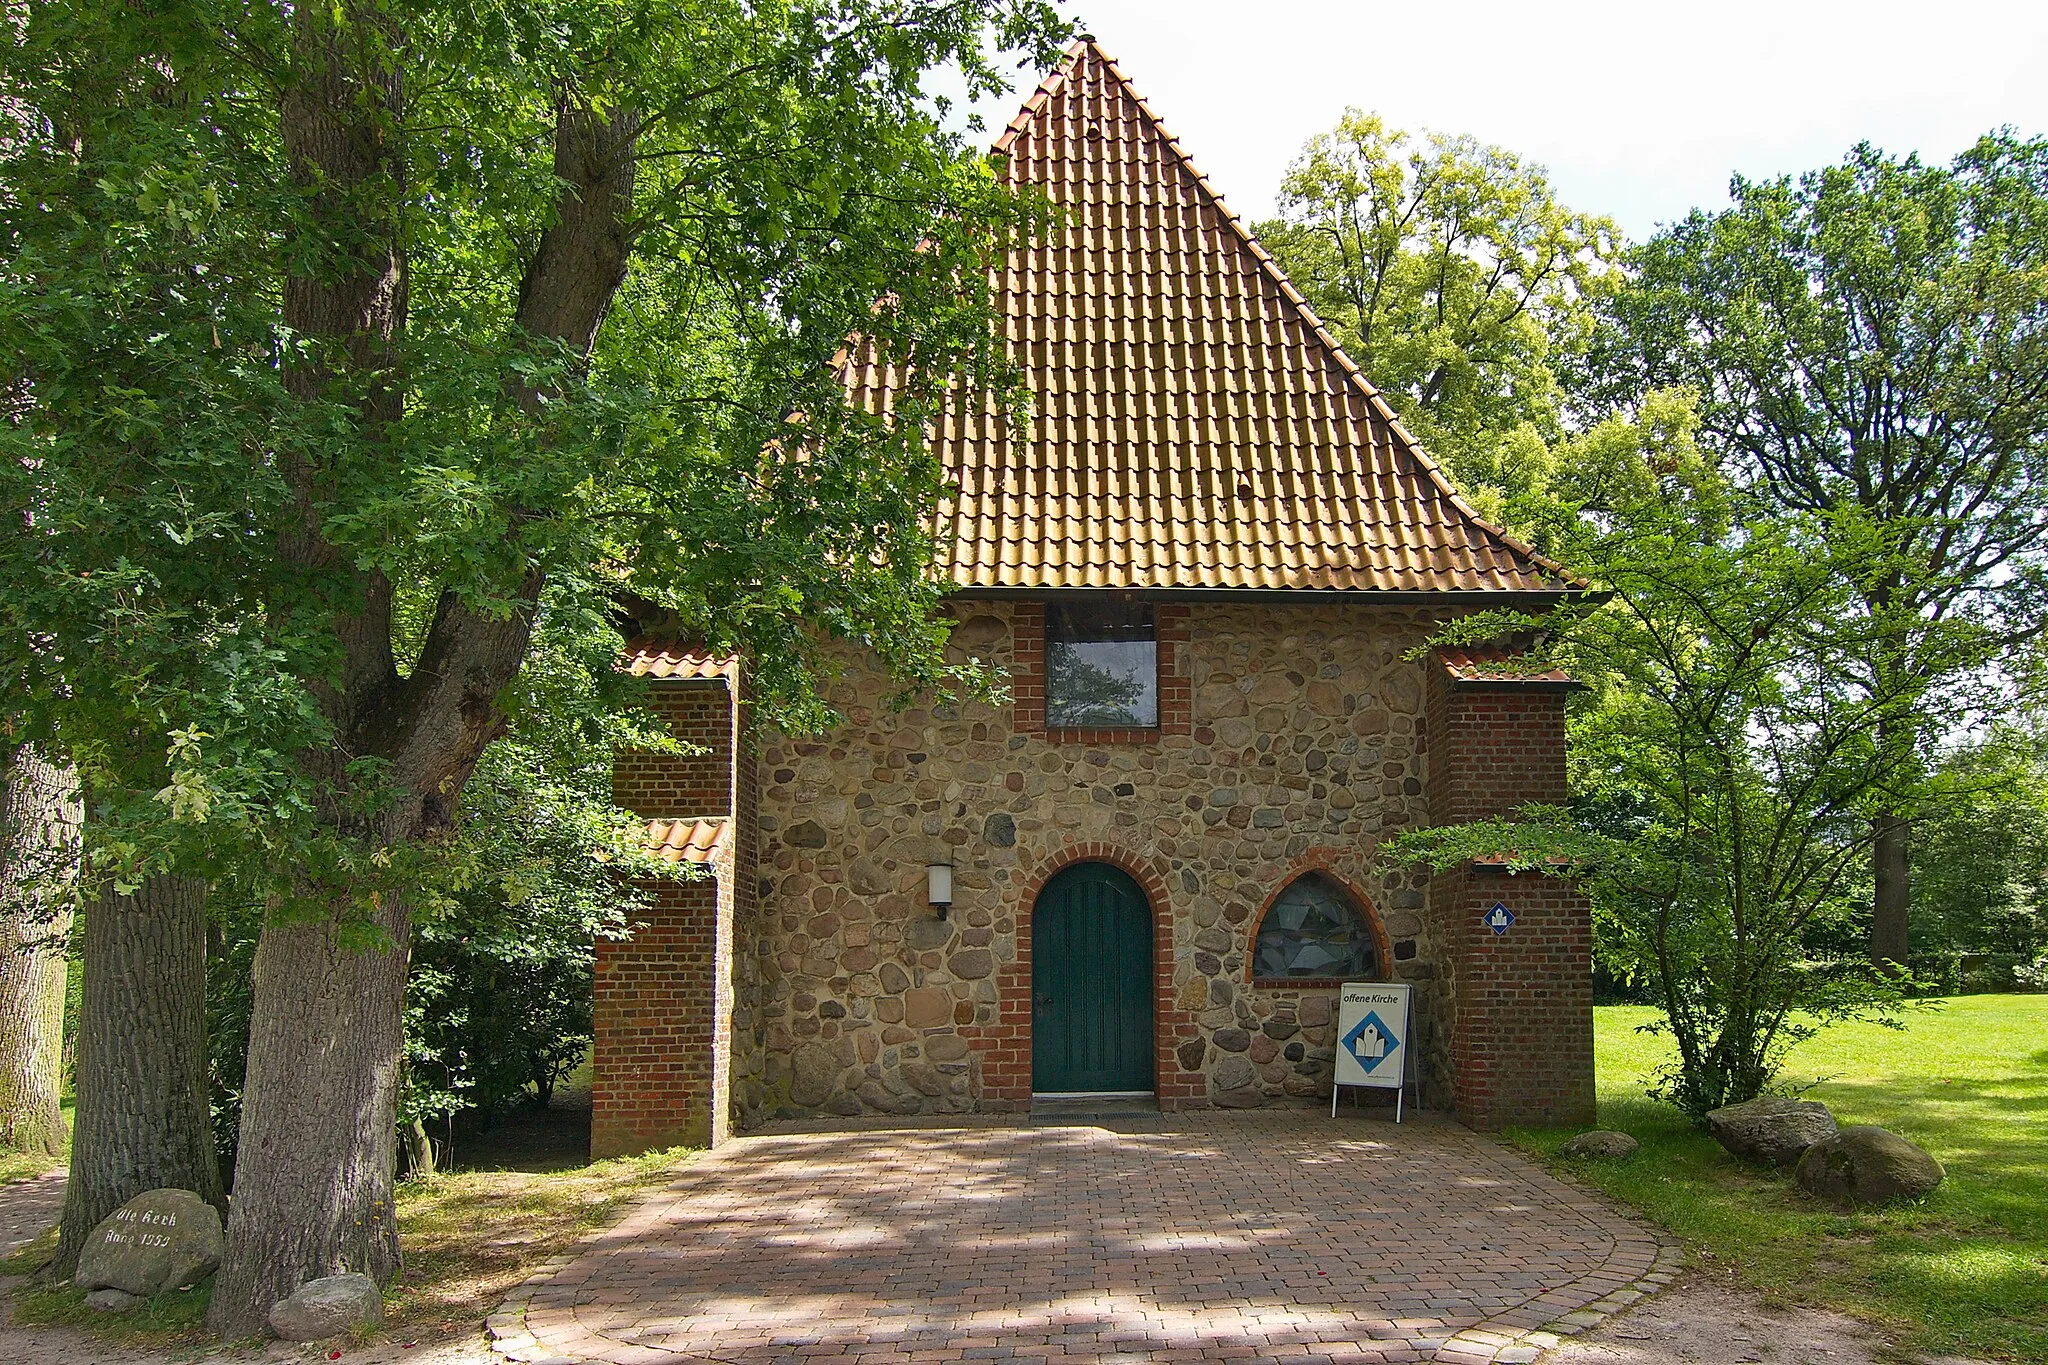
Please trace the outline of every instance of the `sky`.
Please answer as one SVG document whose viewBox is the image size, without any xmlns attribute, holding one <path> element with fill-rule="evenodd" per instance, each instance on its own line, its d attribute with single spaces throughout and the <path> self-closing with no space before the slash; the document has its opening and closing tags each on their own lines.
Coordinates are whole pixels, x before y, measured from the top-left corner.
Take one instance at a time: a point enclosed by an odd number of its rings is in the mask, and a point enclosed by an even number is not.
<svg viewBox="0 0 2048 1365">
<path fill-rule="evenodd" d="M 1368 0 L 1087 0 L 1061 7 L 1085 23 L 1234 209 L 1254 222 L 1271 214 L 1283 170 L 1309 136 L 1332 127 L 1347 104 L 1380 113 L 1392 127 L 1470 134 L 1547 166 L 1563 203 L 1583 211 L 1609 214 L 1636 240 L 1693 209 L 1723 206 L 1731 171 L 1759 179 L 1830 164 L 1861 140 L 1943 162 L 1987 131 L 2007 124 L 2026 135 L 2048 135 L 2048 4 L 1957 0 L 1929 3 L 1723 0 L 1710 4 L 1380 2 Z M 980 109 L 991 129 L 1000 129 L 1032 87 L 1029 81 L 1012 96 Z"/>
</svg>

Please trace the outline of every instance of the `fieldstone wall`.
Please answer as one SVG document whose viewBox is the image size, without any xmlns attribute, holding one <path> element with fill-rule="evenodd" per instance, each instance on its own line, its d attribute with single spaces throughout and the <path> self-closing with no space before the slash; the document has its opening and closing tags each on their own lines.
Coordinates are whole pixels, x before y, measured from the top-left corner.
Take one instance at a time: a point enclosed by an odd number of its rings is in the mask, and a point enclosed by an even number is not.
<svg viewBox="0 0 2048 1365">
<path fill-rule="evenodd" d="M 1427 631 L 1420 613 L 1359 607 L 1201 604 L 1193 607 L 1183 669 L 1194 691 L 1191 732 L 1138 743 L 1067 743 L 1013 731 L 1010 710 L 982 704 L 891 710 L 892 685 L 862 659 L 851 659 L 834 698 L 848 724 L 824 737 L 764 736 L 759 749 L 759 901 L 741 921 L 734 1103 L 747 1121 L 785 1113 L 954 1112 L 1029 1102 L 1029 897 L 1046 877 L 1079 854 L 1115 861 L 1137 876 L 1154 902 L 1161 1103 L 1250 1105 L 1327 1092 L 1334 1046 L 1333 988 L 1267 987 L 1247 980 L 1248 940 L 1261 909 L 1295 874 L 1317 867 L 1347 883 L 1378 919 L 1395 978 L 1417 982 L 1417 1051 L 1439 1054 L 1434 993 L 1438 962 L 1423 916 L 1425 873 L 1372 871 L 1370 854 L 1386 834 L 1425 822 L 1425 664 L 1401 658 Z M 962 602 L 954 648 L 1006 666 L 1012 661 L 1011 606 Z M 953 863 L 956 903 L 940 920 L 924 902 L 927 864 Z"/>
</svg>

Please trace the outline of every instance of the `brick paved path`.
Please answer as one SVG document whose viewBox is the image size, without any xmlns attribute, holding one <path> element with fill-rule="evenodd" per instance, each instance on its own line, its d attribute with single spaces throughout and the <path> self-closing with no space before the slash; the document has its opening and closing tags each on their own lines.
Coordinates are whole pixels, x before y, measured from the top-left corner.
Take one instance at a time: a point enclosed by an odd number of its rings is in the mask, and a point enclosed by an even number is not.
<svg viewBox="0 0 2048 1365">
<path fill-rule="evenodd" d="M 490 1321 L 499 1351 L 515 1360 L 651 1365 L 1048 1359 L 1104 1361 L 1520 1361 L 1668 1282 L 1678 1259 L 1653 1233 L 1497 1143 L 1440 1120 L 1407 1123 L 1294 1110 L 1176 1115 L 1100 1126 L 919 1126 L 748 1136 L 687 1166 L 675 1184 L 530 1282 Z"/>
</svg>

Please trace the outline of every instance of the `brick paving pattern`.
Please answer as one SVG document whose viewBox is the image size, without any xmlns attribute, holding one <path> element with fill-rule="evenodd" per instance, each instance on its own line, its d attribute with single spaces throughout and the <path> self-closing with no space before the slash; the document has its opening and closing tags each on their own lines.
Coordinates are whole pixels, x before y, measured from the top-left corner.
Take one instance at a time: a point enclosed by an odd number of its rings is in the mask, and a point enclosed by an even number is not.
<svg viewBox="0 0 2048 1365">
<path fill-rule="evenodd" d="M 1369 1117 L 1274 1109 L 1247 1113 L 1203 1112 L 1064 1126 L 935 1119 L 848 1131 L 769 1131 L 733 1142 L 685 1167 L 674 1184 L 529 1282 L 489 1322 L 499 1352 L 513 1360 L 641 1365 L 1010 1360 L 1384 1362 L 1520 1362 L 1669 1282 L 1679 1256 L 1653 1232 L 1492 1140 L 1436 1118 L 1396 1125 Z"/>
</svg>

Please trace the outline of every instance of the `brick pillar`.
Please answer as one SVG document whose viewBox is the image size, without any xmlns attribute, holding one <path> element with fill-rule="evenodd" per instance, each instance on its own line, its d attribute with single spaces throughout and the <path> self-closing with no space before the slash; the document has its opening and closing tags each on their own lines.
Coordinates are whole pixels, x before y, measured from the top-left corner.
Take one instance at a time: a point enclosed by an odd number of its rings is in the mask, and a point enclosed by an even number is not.
<svg viewBox="0 0 2048 1365">
<path fill-rule="evenodd" d="M 594 981 L 592 1157 L 599 1158 L 681 1145 L 715 1146 L 731 1136 L 734 1102 L 737 921 L 752 909 L 755 866 L 753 767 L 743 754 L 736 665 L 723 672 L 656 684 L 646 702 L 676 736 L 702 751 L 686 755 L 623 751 L 613 759 L 613 801 L 650 820 L 650 833 L 669 833 L 668 821 L 702 829 L 705 838 L 674 840 L 678 857 L 702 864 L 701 880 L 655 882 L 628 939 L 597 942 Z"/>
<path fill-rule="evenodd" d="M 729 1046 L 722 1047 L 715 962 L 724 889 L 713 879 L 657 885 L 630 938 L 598 941 L 595 968 L 591 1157 L 597 1159 L 682 1145 L 711 1147 L 728 1135 L 724 1090 L 729 1074 Z"/>
<path fill-rule="evenodd" d="M 1556 878 L 1467 864 L 1434 876 L 1428 889 L 1433 938 L 1445 957 L 1449 1087 L 1459 1120 L 1480 1131 L 1515 1126 L 1585 1126 L 1594 1120 L 1590 908 L 1582 892 Z M 1442 826 L 1507 814 L 1529 802 L 1562 804 L 1566 796 L 1564 700 L 1574 684 L 1552 672 L 1519 677 L 1471 667 L 1460 657 L 1432 662 L 1428 702 L 1430 822 Z M 1506 934 L 1497 934 L 1482 919 L 1497 901 L 1516 917 Z"/>
</svg>

